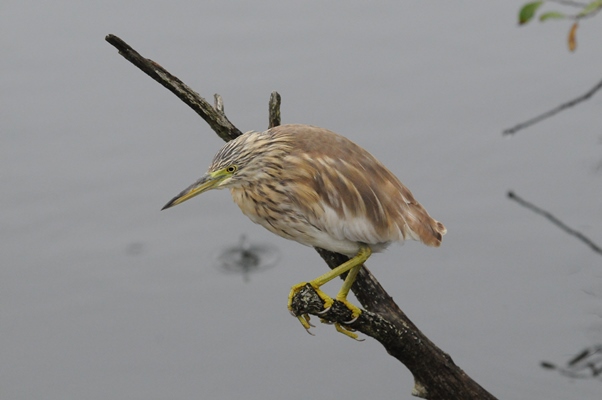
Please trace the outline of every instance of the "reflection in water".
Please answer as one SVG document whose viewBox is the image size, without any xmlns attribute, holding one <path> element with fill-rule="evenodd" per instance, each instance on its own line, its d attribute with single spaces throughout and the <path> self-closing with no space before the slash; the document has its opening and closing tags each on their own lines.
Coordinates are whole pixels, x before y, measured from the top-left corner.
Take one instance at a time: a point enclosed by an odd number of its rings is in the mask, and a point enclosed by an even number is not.
<svg viewBox="0 0 602 400">
<path fill-rule="evenodd" d="M 276 247 L 265 244 L 259 245 L 250 243 L 245 235 L 241 235 L 240 241 L 237 245 L 224 248 L 215 256 L 217 267 L 226 272 L 241 273 L 245 282 L 250 281 L 250 274 L 268 269 L 276 265 L 279 259 L 279 253 Z"/>
<path fill-rule="evenodd" d="M 568 361 L 564 367 L 559 367 L 551 363 L 545 361 L 540 364 L 544 368 L 557 370 L 563 375 L 572 378 L 593 378 L 602 379 L 602 345 L 595 345 L 585 349 Z"/>
</svg>

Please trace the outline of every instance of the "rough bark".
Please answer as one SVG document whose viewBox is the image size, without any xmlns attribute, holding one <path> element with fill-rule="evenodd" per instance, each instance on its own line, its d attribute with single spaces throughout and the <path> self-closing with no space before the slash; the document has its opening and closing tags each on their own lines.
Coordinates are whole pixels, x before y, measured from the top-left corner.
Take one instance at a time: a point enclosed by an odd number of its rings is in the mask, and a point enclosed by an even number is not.
<svg viewBox="0 0 602 400">
<path fill-rule="evenodd" d="M 411 394 L 426 399 L 496 399 L 458 367 L 449 356 L 428 339 L 406 316 L 369 271 L 363 266 L 352 288 L 355 295 L 365 310 L 350 327 L 379 341 L 390 354 L 406 366 L 414 376 L 415 384 Z M 118 49 L 120 54 L 173 93 L 198 113 L 220 137 L 227 141 L 236 137 L 242 133 L 225 116 L 222 99 L 219 95 L 215 95 L 215 106 L 211 105 L 199 95 L 155 62 L 142 56 L 117 36 L 108 35 L 105 40 Z M 298 315 L 305 314 L 318 315 L 323 321 L 343 323 L 350 320 L 351 312 L 337 300 L 328 312 L 322 314 L 323 302 L 309 284 L 293 298 L 293 310 Z M 269 127 L 280 125 L 280 95 L 273 91 L 269 104 Z M 315 248 L 331 269 L 349 259 L 345 256 L 322 249 Z"/>
</svg>

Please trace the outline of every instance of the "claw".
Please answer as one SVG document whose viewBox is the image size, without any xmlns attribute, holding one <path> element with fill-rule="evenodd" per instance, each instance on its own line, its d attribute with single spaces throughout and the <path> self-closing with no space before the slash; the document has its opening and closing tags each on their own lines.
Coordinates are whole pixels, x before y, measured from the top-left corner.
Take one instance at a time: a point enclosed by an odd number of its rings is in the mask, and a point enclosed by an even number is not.
<svg viewBox="0 0 602 400">
<path fill-rule="evenodd" d="M 316 313 L 316 314 L 321 315 L 323 315 L 328 312 L 331 308 L 331 306 L 330 306 L 326 308 L 321 311 Z"/>
<path fill-rule="evenodd" d="M 305 314 L 301 316 L 297 316 L 298 319 L 307 332 L 308 333 L 313 336 L 316 336 L 311 332 L 310 328 L 315 326 L 309 322 L 309 316 L 306 314 Z"/>
<path fill-rule="evenodd" d="M 345 298 L 340 298 L 338 297 L 335 299 L 343 303 L 352 313 L 352 319 L 349 321 L 344 323 L 346 324 L 350 324 L 356 321 L 359 316 L 360 316 L 362 312 L 363 311 L 351 303 Z"/>
<path fill-rule="evenodd" d="M 350 327 L 343 326 L 339 323 L 335 323 L 335 329 L 339 332 L 357 341 L 363 341 L 366 339 L 358 339 L 358 335 L 354 333 L 353 334 L 354 330 L 349 328 Z"/>
</svg>

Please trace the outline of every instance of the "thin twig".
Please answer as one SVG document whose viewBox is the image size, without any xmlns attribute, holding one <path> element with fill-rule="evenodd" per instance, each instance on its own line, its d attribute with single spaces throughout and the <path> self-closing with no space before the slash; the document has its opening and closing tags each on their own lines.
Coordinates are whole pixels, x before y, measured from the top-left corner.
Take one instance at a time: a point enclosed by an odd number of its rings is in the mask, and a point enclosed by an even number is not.
<svg viewBox="0 0 602 400">
<path fill-rule="evenodd" d="M 148 75 L 173 93 L 190 107 L 205 120 L 216 133 L 224 140 L 228 141 L 242 134 L 228 119 L 223 112 L 221 112 L 215 108 L 197 93 L 154 61 L 143 57 L 131 47 L 121 39 L 115 35 L 109 34 L 104 39 L 120 51 L 118 53 L 132 63 Z"/>
<path fill-rule="evenodd" d="M 508 135 L 513 134 L 520 130 L 528 127 L 532 125 L 550 117 L 566 109 L 574 106 L 581 102 L 587 100 L 595 94 L 599 90 L 602 88 L 602 81 L 600 81 L 592 88 L 584 94 L 572 100 L 562 104 L 559 106 L 540 115 L 503 131 L 503 135 Z"/>
<path fill-rule="evenodd" d="M 580 232 L 570 227 L 561 221 L 556 217 L 549 212 L 542 209 L 516 195 L 513 191 L 509 191 L 507 194 L 508 197 L 521 205 L 546 218 L 561 229 L 570 235 L 574 236 L 590 247 L 593 251 L 601 255 L 602 255 L 602 248 L 595 243 L 590 239 Z"/>
<path fill-rule="evenodd" d="M 269 128 L 272 128 L 281 124 L 281 112 L 280 114 L 281 97 L 279 93 L 275 91 L 273 91 L 270 96 L 269 105 Z"/>
<path fill-rule="evenodd" d="M 216 111 L 220 113 L 225 115 L 225 111 L 223 102 L 223 98 L 219 94 L 215 93 L 214 96 L 214 107 Z"/>
<path fill-rule="evenodd" d="M 587 3 L 583 3 L 574 1 L 566 0 L 548 0 L 548 2 L 552 2 L 564 5 L 576 7 L 581 8 L 585 8 L 583 7 L 587 6 Z"/>
</svg>

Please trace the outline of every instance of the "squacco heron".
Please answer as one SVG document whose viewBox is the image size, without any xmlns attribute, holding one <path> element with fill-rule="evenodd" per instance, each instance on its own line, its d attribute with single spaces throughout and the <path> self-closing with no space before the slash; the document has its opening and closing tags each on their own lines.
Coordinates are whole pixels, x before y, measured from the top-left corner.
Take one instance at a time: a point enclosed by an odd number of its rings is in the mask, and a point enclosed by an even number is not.
<svg viewBox="0 0 602 400">
<path fill-rule="evenodd" d="M 406 239 L 418 240 L 429 246 L 439 246 L 446 229 L 443 224 L 431 218 L 423 206 L 415 200 L 411 192 L 388 169 L 366 150 L 344 137 L 325 129 L 307 125 L 281 125 L 262 132 L 248 132 L 227 143 L 216 155 L 206 174 L 167 203 L 163 209 L 169 208 L 211 189 L 229 188 L 234 201 L 248 218 L 276 234 L 308 246 L 317 247 L 350 256 L 348 261 L 309 282 L 325 303 L 325 311 L 333 304 L 333 299 L 320 290 L 321 286 L 344 273 L 349 272 L 335 299 L 345 304 L 352 312 L 351 324 L 362 311 L 347 300 L 348 293 L 361 267 L 373 252 L 383 251 L 391 242 L 402 242 Z M 293 297 L 308 282 L 303 282 L 293 286 L 290 292 L 288 306 L 290 311 Z M 335 324 L 337 330 L 353 338 L 358 338 L 349 327 Z M 309 316 L 297 316 L 306 330 L 310 329 Z"/>
</svg>

